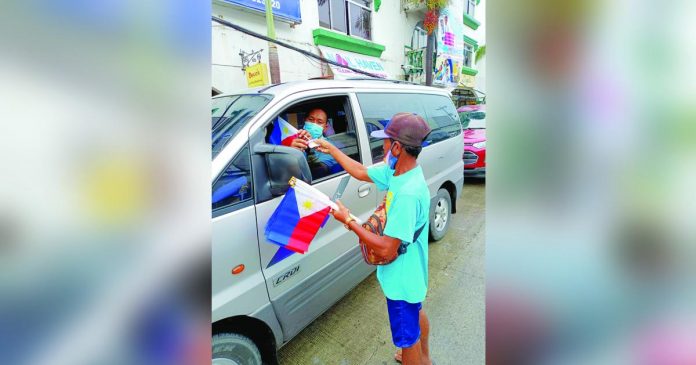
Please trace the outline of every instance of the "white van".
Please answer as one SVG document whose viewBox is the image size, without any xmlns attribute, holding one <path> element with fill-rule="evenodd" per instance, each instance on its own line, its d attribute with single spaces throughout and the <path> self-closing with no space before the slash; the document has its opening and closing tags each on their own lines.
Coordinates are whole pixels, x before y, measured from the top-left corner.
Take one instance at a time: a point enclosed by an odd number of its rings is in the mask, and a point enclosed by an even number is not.
<svg viewBox="0 0 696 365">
<path fill-rule="evenodd" d="M 332 219 L 320 230 L 306 253 L 285 255 L 279 246 L 266 240 L 264 233 L 267 222 L 288 189 L 288 181 L 293 175 L 309 183 L 331 197 L 347 173 L 341 169 L 318 169 L 308 163 L 304 153 L 292 148 L 268 143 L 277 116 L 301 129 L 307 112 L 315 108 L 322 108 L 328 114 L 329 128 L 326 137 L 355 160 L 367 166 L 384 162 L 383 141 L 370 137 L 370 132 L 381 128 L 397 112 L 416 112 L 430 124 L 432 131 L 418 159 L 429 187 L 431 198 L 430 221 L 430 238 L 437 241 L 445 235 L 463 185 L 463 138 L 458 115 L 450 95 L 446 90 L 394 81 L 372 80 L 313 80 L 287 83 L 249 90 L 244 93 L 213 97 L 212 142 L 212 217 L 213 221 L 212 252 L 212 304 L 213 364 L 277 364 L 276 351 L 369 275 L 376 268 L 363 262 L 355 235 Z M 341 200 L 359 219 L 366 220 L 385 196 L 374 185 L 351 178 Z"/>
</svg>

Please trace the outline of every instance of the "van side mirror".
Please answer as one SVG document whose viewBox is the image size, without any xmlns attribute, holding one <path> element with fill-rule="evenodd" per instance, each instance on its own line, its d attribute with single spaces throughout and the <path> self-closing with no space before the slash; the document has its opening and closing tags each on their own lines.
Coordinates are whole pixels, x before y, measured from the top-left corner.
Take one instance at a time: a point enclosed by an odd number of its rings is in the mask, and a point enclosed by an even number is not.
<svg viewBox="0 0 696 365">
<path fill-rule="evenodd" d="M 285 146 L 269 144 L 260 144 L 254 147 L 254 153 L 263 155 L 265 160 L 268 180 L 270 187 L 270 191 L 273 196 L 279 196 L 285 194 L 289 188 L 289 179 L 294 176 L 306 182 L 311 183 L 311 171 L 305 156 L 303 152 L 294 148 Z"/>
</svg>

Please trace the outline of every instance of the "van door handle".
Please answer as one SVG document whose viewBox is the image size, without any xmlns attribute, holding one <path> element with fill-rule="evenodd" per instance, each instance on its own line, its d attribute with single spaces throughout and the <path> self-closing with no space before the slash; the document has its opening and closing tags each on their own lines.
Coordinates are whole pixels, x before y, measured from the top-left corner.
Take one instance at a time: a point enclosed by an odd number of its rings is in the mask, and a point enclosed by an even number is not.
<svg viewBox="0 0 696 365">
<path fill-rule="evenodd" d="M 364 184 L 358 188 L 358 194 L 360 198 L 363 198 L 370 194 L 371 189 L 371 185 L 369 184 Z"/>
</svg>

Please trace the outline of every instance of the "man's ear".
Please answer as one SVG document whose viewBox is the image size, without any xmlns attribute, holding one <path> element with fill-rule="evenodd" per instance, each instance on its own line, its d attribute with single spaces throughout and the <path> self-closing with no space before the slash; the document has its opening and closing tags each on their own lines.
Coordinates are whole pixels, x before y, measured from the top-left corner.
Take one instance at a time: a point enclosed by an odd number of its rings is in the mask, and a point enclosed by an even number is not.
<svg viewBox="0 0 696 365">
<path fill-rule="evenodd" d="M 399 156 L 401 156 L 401 152 L 403 152 L 402 150 L 402 146 L 401 142 L 397 141 L 396 140 L 393 144 L 396 146 L 395 151 L 398 150 L 399 152 Z"/>
</svg>

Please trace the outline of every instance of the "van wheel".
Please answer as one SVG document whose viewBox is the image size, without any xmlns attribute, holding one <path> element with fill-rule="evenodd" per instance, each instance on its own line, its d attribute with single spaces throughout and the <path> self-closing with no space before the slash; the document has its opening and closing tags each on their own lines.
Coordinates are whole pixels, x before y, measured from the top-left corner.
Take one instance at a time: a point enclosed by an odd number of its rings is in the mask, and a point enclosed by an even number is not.
<svg viewBox="0 0 696 365">
<path fill-rule="evenodd" d="M 442 187 L 438 192 L 436 198 L 436 203 L 430 214 L 430 238 L 434 241 L 438 241 L 442 239 L 447 232 L 451 218 L 451 198 L 448 191 Z"/>
<path fill-rule="evenodd" d="M 212 365 L 262 365 L 262 358 L 259 350 L 255 343 L 247 337 L 238 334 L 228 333 L 213 335 L 212 342 Z"/>
</svg>

